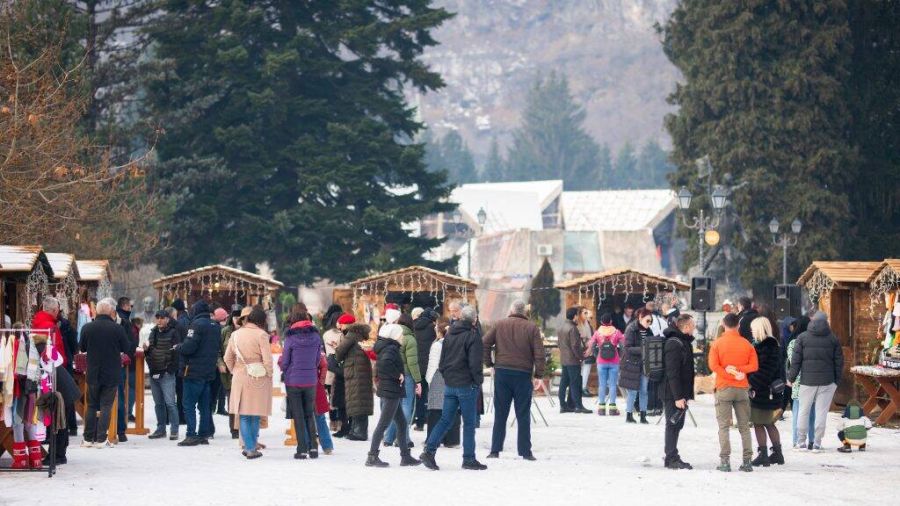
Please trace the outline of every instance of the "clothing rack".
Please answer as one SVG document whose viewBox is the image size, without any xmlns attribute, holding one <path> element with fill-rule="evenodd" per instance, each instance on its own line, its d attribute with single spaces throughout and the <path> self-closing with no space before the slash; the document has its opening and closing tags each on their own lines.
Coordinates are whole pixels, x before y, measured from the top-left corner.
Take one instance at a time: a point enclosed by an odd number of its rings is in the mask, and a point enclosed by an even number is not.
<svg viewBox="0 0 900 506">
<path fill-rule="evenodd" d="M 56 441 L 57 409 L 52 409 L 50 414 L 51 418 L 51 423 L 47 431 L 46 436 L 48 443 L 48 455 L 50 458 L 50 462 L 48 466 L 37 469 L 22 469 L 0 468 L 0 472 L 20 473 L 37 472 L 48 472 L 48 478 L 52 478 L 56 473 L 57 466 L 56 461 Z M 0 336 L 11 333 L 18 335 L 25 333 L 30 337 L 31 334 L 48 334 L 48 345 L 52 345 L 49 340 L 51 330 L 47 329 L 13 328 L 0 328 Z M 51 362 L 51 388 L 50 392 L 55 398 L 57 377 L 55 363 Z M 12 426 L 8 427 L 12 430 Z"/>
</svg>

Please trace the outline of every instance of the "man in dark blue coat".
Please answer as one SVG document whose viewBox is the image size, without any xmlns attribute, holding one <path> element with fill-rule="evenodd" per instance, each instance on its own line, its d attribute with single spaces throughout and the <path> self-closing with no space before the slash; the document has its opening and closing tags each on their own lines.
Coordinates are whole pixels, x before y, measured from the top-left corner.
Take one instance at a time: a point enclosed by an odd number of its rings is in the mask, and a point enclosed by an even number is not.
<svg viewBox="0 0 900 506">
<path fill-rule="evenodd" d="M 177 347 L 181 360 L 181 368 L 183 379 L 183 408 L 187 427 L 186 438 L 177 444 L 181 446 L 194 446 L 208 443 L 208 439 L 214 432 L 210 399 L 210 383 L 217 373 L 217 362 L 220 345 L 221 326 L 211 318 L 209 304 L 201 299 L 192 308 L 192 319 L 183 343 Z M 200 414 L 199 430 L 197 424 L 197 410 Z"/>
</svg>

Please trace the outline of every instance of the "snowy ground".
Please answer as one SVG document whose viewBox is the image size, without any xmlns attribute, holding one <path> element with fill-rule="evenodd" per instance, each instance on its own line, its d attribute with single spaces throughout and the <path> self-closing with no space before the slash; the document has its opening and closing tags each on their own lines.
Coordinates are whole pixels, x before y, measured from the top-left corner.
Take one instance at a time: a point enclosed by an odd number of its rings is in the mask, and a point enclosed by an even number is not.
<svg viewBox="0 0 900 506">
<path fill-rule="evenodd" d="M 260 439 L 269 446 L 263 458 L 250 462 L 242 457 L 235 441 L 227 438 L 225 417 L 215 416 L 220 435 L 206 447 L 180 448 L 173 442 L 135 437 L 113 449 L 81 449 L 73 438 L 68 462 L 52 480 L 41 474 L 0 474 L 0 505 L 64 504 L 68 506 L 111 504 L 123 505 L 196 504 L 274 505 L 279 504 L 422 504 L 422 498 L 428 498 L 428 504 L 555 504 L 570 498 L 585 504 L 637 499 L 646 504 L 759 504 L 758 494 L 772 493 L 771 500 L 784 504 L 838 504 L 845 503 L 890 504 L 896 499 L 891 483 L 900 459 L 900 432 L 892 429 L 872 429 L 867 453 L 847 455 L 836 453 L 835 414 L 830 416 L 823 454 L 786 452 L 787 465 L 757 470 L 751 474 L 717 472 L 718 446 L 711 396 L 700 397 L 691 409 L 700 427 L 686 426 L 679 446 L 684 459 L 696 466 L 694 471 L 669 471 L 662 467 L 663 425 L 625 425 L 624 417 L 602 418 L 595 415 L 560 415 L 544 398 L 538 401 L 551 426 L 533 425 L 533 443 L 538 462 L 527 462 L 515 457 L 515 428 L 507 435 L 506 453 L 498 460 L 485 460 L 490 445 L 492 414 L 487 415 L 477 433 L 478 458 L 490 467 L 486 472 L 461 471 L 461 450 L 441 449 L 438 453 L 439 473 L 419 468 L 398 468 L 399 456 L 395 448 L 382 452 L 382 458 L 394 465 L 388 469 L 370 469 L 363 466 L 368 443 L 336 440 L 336 453 L 311 461 L 293 461 L 293 450 L 282 445 L 286 421 L 276 415 Z M 424 432 L 413 432 L 414 456 L 421 451 Z M 738 433 L 732 430 L 735 469 L 740 447 Z M 780 423 L 784 442 L 790 442 L 790 420 Z M 10 458 L 3 456 L 0 466 L 8 467 Z M 148 416 L 152 418 L 152 400 L 148 397 Z"/>
</svg>

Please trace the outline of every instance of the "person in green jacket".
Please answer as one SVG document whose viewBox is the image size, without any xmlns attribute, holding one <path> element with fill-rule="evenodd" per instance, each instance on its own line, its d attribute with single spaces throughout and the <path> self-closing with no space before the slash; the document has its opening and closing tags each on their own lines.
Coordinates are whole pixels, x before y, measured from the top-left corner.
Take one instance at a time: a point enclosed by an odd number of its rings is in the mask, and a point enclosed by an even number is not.
<svg viewBox="0 0 900 506">
<path fill-rule="evenodd" d="M 420 402 L 422 374 L 419 365 L 417 345 L 413 329 L 413 318 L 408 314 L 402 314 L 395 324 L 401 327 L 403 334 L 401 349 L 401 354 L 404 365 L 404 384 L 405 396 L 402 400 L 401 407 L 408 423 L 412 420 L 412 415 L 416 402 Z M 384 445 L 389 446 L 394 445 L 397 432 L 396 426 L 392 423 L 385 434 Z M 414 446 L 410 439 L 410 447 Z"/>
<path fill-rule="evenodd" d="M 224 358 L 225 353 L 229 345 L 232 333 L 241 326 L 242 320 L 240 317 L 241 308 L 232 310 L 228 324 L 221 331 L 221 341 L 217 365 L 221 380 L 222 386 L 225 392 L 225 398 L 229 400 L 229 396 L 231 388 L 232 376 L 225 365 Z M 239 431 L 235 423 L 235 415 L 229 413 L 229 426 L 232 439 L 239 439 Z"/>
</svg>

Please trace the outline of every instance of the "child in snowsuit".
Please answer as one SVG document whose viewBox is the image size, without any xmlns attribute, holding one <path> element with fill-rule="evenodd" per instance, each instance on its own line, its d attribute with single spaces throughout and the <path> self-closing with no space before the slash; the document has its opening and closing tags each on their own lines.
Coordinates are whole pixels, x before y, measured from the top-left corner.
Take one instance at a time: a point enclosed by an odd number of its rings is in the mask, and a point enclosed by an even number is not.
<svg viewBox="0 0 900 506">
<path fill-rule="evenodd" d="M 845 409 L 839 424 L 838 438 L 842 441 L 843 445 L 838 451 L 844 453 L 851 453 L 851 446 L 858 446 L 859 451 L 866 451 L 867 432 L 872 426 L 871 421 L 865 416 L 861 407 L 856 402 L 851 402 Z"/>
</svg>

